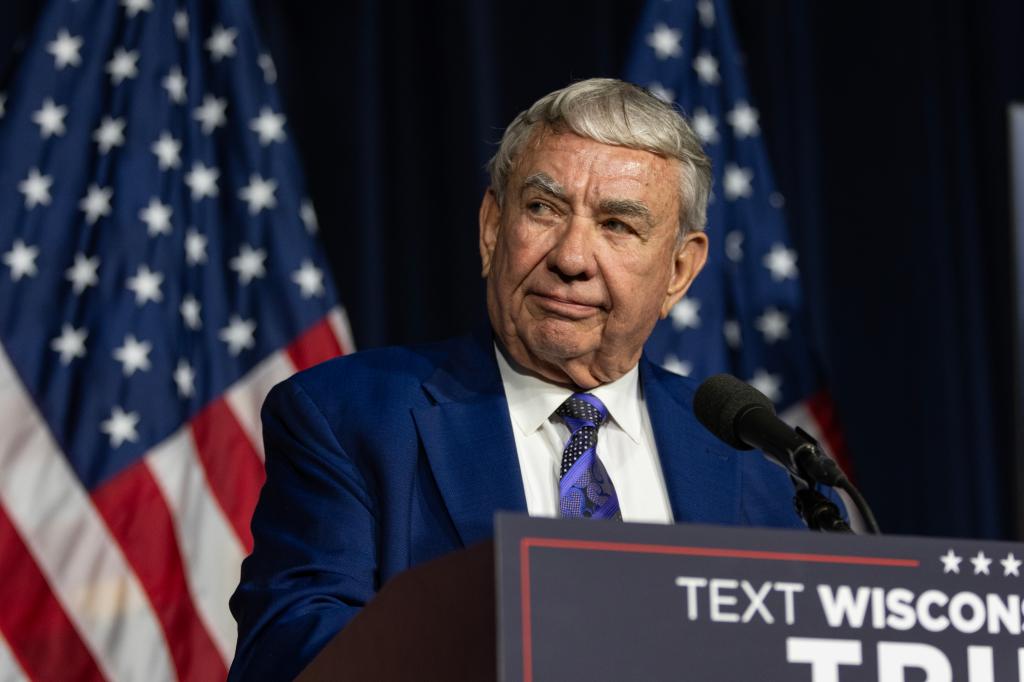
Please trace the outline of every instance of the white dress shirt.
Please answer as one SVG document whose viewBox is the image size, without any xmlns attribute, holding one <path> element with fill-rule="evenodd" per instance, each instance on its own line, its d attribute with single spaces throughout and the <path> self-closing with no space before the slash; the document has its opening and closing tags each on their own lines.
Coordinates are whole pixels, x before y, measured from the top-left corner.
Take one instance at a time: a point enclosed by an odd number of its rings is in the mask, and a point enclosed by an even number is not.
<svg viewBox="0 0 1024 682">
<path fill-rule="evenodd" d="M 588 391 L 604 404 L 611 416 L 598 430 L 597 454 L 608 473 L 616 490 L 623 521 L 671 524 L 673 518 L 648 412 L 639 379 L 638 367 L 634 368 L 617 380 Z M 563 448 L 570 436 L 568 426 L 553 412 L 574 393 L 570 389 L 554 385 L 514 367 L 496 346 L 495 351 L 510 414 L 528 510 L 531 516 L 557 517 L 559 471 Z"/>
</svg>

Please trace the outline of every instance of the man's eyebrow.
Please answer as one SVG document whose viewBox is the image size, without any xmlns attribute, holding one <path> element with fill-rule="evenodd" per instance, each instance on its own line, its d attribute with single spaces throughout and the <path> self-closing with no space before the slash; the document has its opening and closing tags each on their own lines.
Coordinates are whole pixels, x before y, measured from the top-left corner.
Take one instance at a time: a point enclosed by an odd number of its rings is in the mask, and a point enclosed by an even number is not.
<svg viewBox="0 0 1024 682">
<path fill-rule="evenodd" d="M 523 183 L 523 191 L 529 188 L 534 188 L 563 202 L 568 202 L 567 192 L 558 182 L 545 173 L 540 172 L 531 175 L 526 178 Z"/>
<path fill-rule="evenodd" d="M 626 216 L 639 219 L 645 223 L 648 228 L 653 227 L 654 221 L 652 214 L 646 204 L 640 201 L 628 199 L 607 199 L 600 202 L 599 209 L 602 214 L 620 216 Z"/>
</svg>

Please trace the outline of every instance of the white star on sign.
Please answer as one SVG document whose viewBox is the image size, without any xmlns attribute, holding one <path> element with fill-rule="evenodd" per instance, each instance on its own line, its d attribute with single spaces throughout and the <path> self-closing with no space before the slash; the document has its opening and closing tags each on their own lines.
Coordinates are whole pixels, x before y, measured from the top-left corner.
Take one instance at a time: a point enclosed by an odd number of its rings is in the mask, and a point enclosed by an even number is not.
<svg viewBox="0 0 1024 682">
<path fill-rule="evenodd" d="M 302 263 L 301 267 L 292 274 L 292 281 L 296 283 L 300 288 L 301 294 L 303 298 L 310 298 L 316 296 L 321 296 L 324 294 L 323 275 L 322 271 L 314 266 L 310 260 L 306 259 Z"/>
<path fill-rule="evenodd" d="M 1012 576 L 1019 577 L 1020 575 L 1019 570 L 1022 564 L 1022 561 L 1016 558 L 1011 551 L 1005 558 L 1000 560 L 1000 564 L 1004 567 L 1004 577 Z"/>
<path fill-rule="evenodd" d="M 71 324 L 63 324 L 60 336 L 54 338 L 51 342 L 51 349 L 59 354 L 61 363 L 66 366 L 75 358 L 80 358 L 85 356 L 86 352 L 85 347 L 85 342 L 89 332 L 84 328 L 76 330 Z"/>
<path fill-rule="evenodd" d="M 152 0 L 121 0 L 122 7 L 125 7 L 127 16 L 131 18 L 135 17 L 139 12 L 149 12 L 153 9 Z"/>
<path fill-rule="evenodd" d="M 109 215 L 111 212 L 111 201 L 113 194 L 111 188 L 101 187 L 95 184 L 90 184 L 87 190 L 87 195 L 80 201 L 79 206 L 82 211 L 85 212 L 87 221 L 90 225 L 95 224 L 100 217 Z"/>
<path fill-rule="evenodd" d="M 980 550 L 975 557 L 969 558 L 974 568 L 974 574 L 976 575 L 983 574 L 988 575 L 990 574 L 989 567 L 993 560 L 989 558 Z"/>
<path fill-rule="evenodd" d="M 146 341 L 139 342 L 134 336 L 129 334 L 125 338 L 122 346 L 115 349 L 113 353 L 114 359 L 122 364 L 124 376 L 131 376 L 137 371 L 147 371 L 152 367 L 148 356 L 152 349 L 152 344 Z"/>
<path fill-rule="evenodd" d="M 783 281 L 787 279 L 796 279 L 798 272 L 796 264 L 797 260 L 797 256 L 795 251 L 787 248 L 781 243 L 775 243 L 764 257 L 763 262 L 764 266 L 770 270 L 773 281 Z"/>
<path fill-rule="evenodd" d="M 179 309 L 186 327 L 193 330 L 197 330 L 202 327 L 201 318 L 201 304 L 191 295 L 186 295 L 183 299 Z"/>
<path fill-rule="evenodd" d="M 187 264 L 192 266 L 204 263 L 207 261 L 206 249 L 208 238 L 193 228 L 186 233 L 185 243 L 186 259 Z"/>
<path fill-rule="evenodd" d="M 125 141 L 124 135 L 125 121 L 123 118 L 113 118 L 105 116 L 102 120 L 100 125 L 94 132 L 93 139 L 97 144 L 101 154 L 107 154 L 114 146 L 122 146 Z"/>
<path fill-rule="evenodd" d="M 228 326 L 220 330 L 219 338 L 228 345 L 229 351 L 232 356 L 238 356 L 243 349 L 247 349 L 253 347 L 255 343 L 254 336 L 256 325 L 252 320 L 245 320 L 237 315 L 232 315 Z"/>
<path fill-rule="evenodd" d="M 739 101 L 736 105 L 727 115 L 727 120 L 732 127 L 737 138 L 740 139 L 756 135 L 759 131 L 758 118 L 758 112 L 747 103 L 743 101 Z"/>
<path fill-rule="evenodd" d="M 699 315 L 700 301 L 684 296 L 670 311 L 673 327 L 678 330 L 683 330 L 689 328 L 699 328 L 701 323 Z"/>
<path fill-rule="evenodd" d="M 24 194 L 26 208 L 31 209 L 38 205 L 49 205 L 51 201 L 50 188 L 53 182 L 52 176 L 45 175 L 41 175 L 38 168 L 32 168 L 27 177 L 18 184 L 18 190 Z"/>
<path fill-rule="evenodd" d="M 54 57 L 56 69 L 61 70 L 67 66 L 78 66 L 81 62 L 81 57 L 79 53 L 83 43 L 82 38 L 78 36 L 73 36 L 65 29 L 61 29 L 58 34 L 55 40 L 47 44 L 47 51 Z"/>
<path fill-rule="evenodd" d="M 141 306 L 150 301 L 158 302 L 162 300 L 162 293 L 160 288 L 164 278 L 162 274 L 158 272 L 153 272 L 145 265 L 141 265 L 138 270 L 136 276 L 128 278 L 126 286 L 130 290 L 135 293 L 135 301 L 137 305 Z"/>
<path fill-rule="evenodd" d="M 253 249 L 249 244 L 243 244 L 240 248 L 239 255 L 229 260 L 229 267 L 237 272 L 240 284 L 247 285 L 254 279 L 263 277 L 265 274 L 264 262 L 266 258 L 266 252 L 262 249 Z"/>
<path fill-rule="evenodd" d="M 248 185 L 239 190 L 239 197 L 248 204 L 249 214 L 255 215 L 265 208 L 274 208 L 276 204 L 276 199 L 274 195 L 277 185 L 276 181 L 271 179 L 266 180 L 257 174 L 252 174 Z"/>
<path fill-rule="evenodd" d="M 673 354 L 668 354 L 665 359 L 662 365 L 664 369 L 682 376 L 690 376 L 692 369 L 692 365 L 690 362 L 682 361 L 676 356 Z"/>
<path fill-rule="evenodd" d="M 789 337 L 789 317 L 783 312 L 774 307 L 770 306 L 755 321 L 754 327 L 762 333 L 766 343 L 771 344 Z"/>
<path fill-rule="evenodd" d="M 664 102 L 671 103 L 675 100 L 675 95 L 674 91 L 664 86 L 659 82 L 654 82 L 649 85 L 647 89 L 653 95 Z"/>
<path fill-rule="evenodd" d="M 218 24 L 213 30 L 210 37 L 205 44 L 206 49 L 210 52 L 211 58 L 214 63 L 219 62 L 221 59 L 234 56 L 236 52 L 234 41 L 237 35 L 237 30 L 233 28 L 226 28 Z"/>
<path fill-rule="evenodd" d="M 38 271 L 35 261 L 39 253 L 39 248 L 27 245 L 23 240 L 19 239 L 13 243 L 11 250 L 3 254 L 3 263 L 9 267 L 11 279 L 18 282 L 23 276 L 34 277 Z"/>
<path fill-rule="evenodd" d="M 723 324 L 723 335 L 729 348 L 737 349 L 741 346 L 742 338 L 742 330 L 738 321 L 734 319 L 727 319 Z"/>
<path fill-rule="evenodd" d="M 318 220 L 313 206 L 309 198 L 302 201 L 300 208 L 300 217 L 308 233 L 312 235 L 318 231 Z"/>
<path fill-rule="evenodd" d="M 194 118 L 201 123 L 201 128 L 203 133 L 209 135 L 217 128 L 224 125 L 226 121 L 226 113 L 227 103 L 225 99 L 220 99 L 208 94 L 204 96 L 203 103 L 194 110 Z"/>
<path fill-rule="evenodd" d="M 260 111 L 259 116 L 251 121 L 250 125 L 250 129 L 257 133 L 259 137 L 259 141 L 262 146 L 266 146 L 273 142 L 283 142 L 285 138 L 283 127 L 285 123 L 285 116 L 276 113 L 268 107 L 263 107 Z"/>
<path fill-rule="evenodd" d="M 188 36 L 189 26 L 189 20 L 187 12 L 184 10 L 179 10 L 175 12 L 173 19 L 173 23 L 177 38 L 180 40 L 186 40 Z"/>
<path fill-rule="evenodd" d="M 207 167 L 201 162 L 194 163 L 190 172 L 186 174 L 184 181 L 191 191 L 191 199 L 198 201 L 205 197 L 214 197 L 218 195 L 218 190 L 217 181 L 219 177 L 219 170 L 214 167 Z"/>
<path fill-rule="evenodd" d="M 761 368 L 755 371 L 754 377 L 747 382 L 763 394 L 773 402 L 777 402 L 781 397 L 781 378 L 777 375 L 772 374 Z"/>
<path fill-rule="evenodd" d="M 183 398 L 191 397 L 194 393 L 194 389 L 195 373 L 186 359 L 180 359 L 173 374 L 173 379 L 177 387 L 179 396 Z"/>
<path fill-rule="evenodd" d="M 267 52 L 259 55 L 258 60 L 258 64 L 263 73 L 264 81 L 268 84 L 274 84 L 276 81 L 276 69 L 272 58 Z"/>
<path fill-rule="evenodd" d="M 98 283 L 98 268 L 100 264 L 100 260 L 98 256 L 90 258 L 83 253 L 76 253 L 74 264 L 66 270 L 65 274 L 68 281 L 71 282 L 74 293 L 80 295 L 85 289 Z"/>
<path fill-rule="evenodd" d="M 711 144 L 717 142 L 719 138 L 716 118 L 712 116 L 702 107 L 697 107 L 694 111 L 691 121 L 693 130 L 704 144 Z"/>
<path fill-rule="evenodd" d="M 106 71 L 110 75 L 112 84 L 116 86 L 125 80 L 135 78 L 138 73 L 137 62 L 140 57 L 138 51 L 129 51 L 119 47 L 115 51 L 113 56 L 106 66 Z"/>
<path fill-rule="evenodd" d="M 672 57 L 679 57 L 682 53 L 682 49 L 681 45 L 682 33 L 680 30 L 674 29 L 663 23 L 658 23 L 647 37 L 646 42 L 655 52 L 658 59 L 663 60 Z"/>
<path fill-rule="evenodd" d="M 710 28 L 714 26 L 715 22 L 715 9 L 712 0 L 699 0 L 696 4 L 696 8 L 698 12 L 701 25 L 706 28 Z"/>
<path fill-rule="evenodd" d="M 166 170 L 180 166 L 180 151 L 182 146 L 180 142 L 173 137 L 168 131 L 163 131 L 157 141 L 155 141 L 151 147 L 151 151 L 157 156 L 160 170 Z"/>
<path fill-rule="evenodd" d="M 162 80 L 162 85 L 167 92 L 170 100 L 175 103 L 183 103 L 186 99 L 186 94 L 187 80 L 178 66 L 174 66 Z"/>
<path fill-rule="evenodd" d="M 134 412 L 126 413 L 121 407 L 114 407 L 111 414 L 110 418 L 101 423 L 101 431 L 109 436 L 111 447 L 118 447 L 126 441 L 134 442 L 138 440 L 138 435 L 136 428 L 139 421 L 139 414 Z"/>
<path fill-rule="evenodd" d="M 724 250 L 727 257 L 731 262 L 738 263 L 743 259 L 743 250 L 744 234 L 738 230 L 732 230 L 726 234 L 724 242 Z"/>
<path fill-rule="evenodd" d="M 43 139 L 47 139 L 53 135 L 62 136 L 65 132 L 65 127 L 64 118 L 67 114 L 67 107 L 56 105 L 52 98 L 46 98 L 41 108 L 32 114 L 32 121 L 39 126 L 41 135 Z"/>
<path fill-rule="evenodd" d="M 701 81 L 706 84 L 715 85 L 720 82 L 719 68 L 717 59 L 710 53 L 705 50 L 699 53 L 693 60 L 693 67 Z"/>
<path fill-rule="evenodd" d="M 158 197 L 152 197 L 148 205 L 140 211 L 139 216 L 141 221 L 147 224 L 147 234 L 152 237 L 162 234 L 169 234 L 171 231 L 171 217 L 173 212 L 170 206 L 161 202 Z"/>
<path fill-rule="evenodd" d="M 749 197 L 752 192 L 751 182 L 753 178 L 753 174 L 751 170 L 730 163 L 725 166 L 723 181 L 723 186 L 726 199 L 730 200 L 734 200 L 741 197 Z"/>
<path fill-rule="evenodd" d="M 957 556 L 951 547 L 945 555 L 940 556 L 939 558 L 943 565 L 943 574 L 952 573 L 959 574 L 960 570 L 959 567 L 963 557 Z"/>
</svg>

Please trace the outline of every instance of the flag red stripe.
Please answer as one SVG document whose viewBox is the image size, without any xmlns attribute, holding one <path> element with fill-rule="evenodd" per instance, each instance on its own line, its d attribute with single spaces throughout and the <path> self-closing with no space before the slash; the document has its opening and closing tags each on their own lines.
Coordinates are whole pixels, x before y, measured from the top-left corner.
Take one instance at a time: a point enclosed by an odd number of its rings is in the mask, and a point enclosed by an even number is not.
<svg viewBox="0 0 1024 682">
<path fill-rule="evenodd" d="M 133 464 L 92 492 L 93 502 L 104 518 L 147 594 L 164 631 L 179 679 L 186 681 L 224 679 L 227 672 L 225 664 L 197 612 L 189 590 L 170 512 L 157 484 L 143 459 Z"/>
<path fill-rule="evenodd" d="M 24 542 L 0 505 L 0 552 L 4 566 L 0 589 L 0 627 L 15 658 L 30 678 L 37 680 L 104 680 L 103 676 L 95 660 L 55 596 Z"/>
<path fill-rule="evenodd" d="M 259 493 L 265 479 L 265 473 L 261 459 L 226 401 L 222 398 L 212 402 L 194 417 L 190 424 L 197 451 L 211 490 L 236 532 L 246 552 L 251 552 L 253 544 L 250 523 Z"/>
<path fill-rule="evenodd" d="M 333 332 L 327 318 L 325 317 L 292 342 L 287 348 L 287 353 L 298 372 L 324 361 L 343 354 L 343 350 Z"/>
<path fill-rule="evenodd" d="M 855 480 L 852 465 L 834 404 L 828 391 L 822 390 L 806 398 L 804 402 L 811 415 L 817 423 L 825 440 L 829 452 L 851 480 Z"/>
</svg>

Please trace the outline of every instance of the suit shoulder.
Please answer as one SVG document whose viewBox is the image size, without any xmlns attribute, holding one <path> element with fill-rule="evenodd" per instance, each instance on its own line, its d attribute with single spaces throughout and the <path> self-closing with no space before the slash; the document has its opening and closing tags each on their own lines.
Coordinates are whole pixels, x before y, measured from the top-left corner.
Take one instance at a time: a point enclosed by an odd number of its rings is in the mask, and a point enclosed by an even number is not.
<svg viewBox="0 0 1024 682">
<path fill-rule="evenodd" d="M 693 398 L 700 383 L 695 379 L 677 374 L 663 368 L 645 357 L 646 372 L 674 397 L 692 411 Z"/>
</svg>

